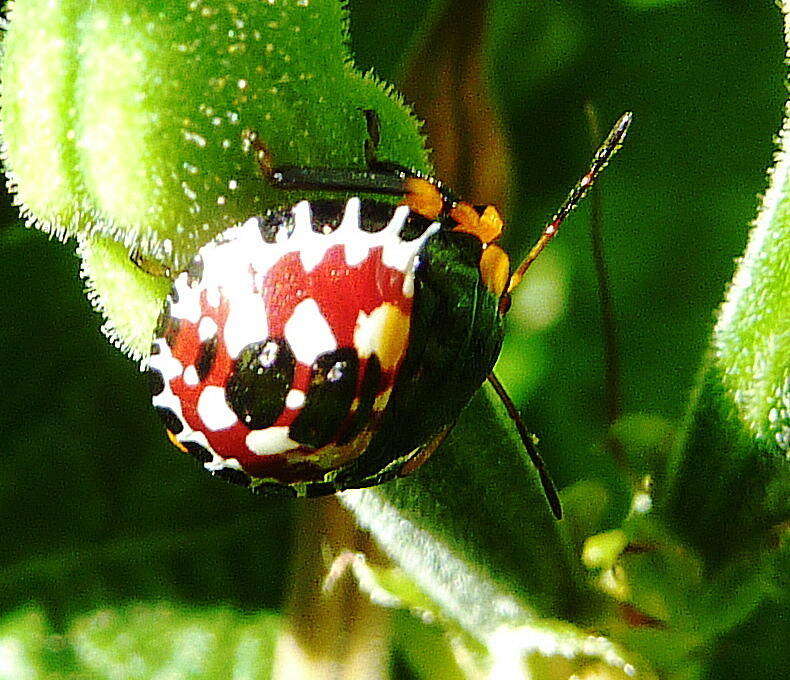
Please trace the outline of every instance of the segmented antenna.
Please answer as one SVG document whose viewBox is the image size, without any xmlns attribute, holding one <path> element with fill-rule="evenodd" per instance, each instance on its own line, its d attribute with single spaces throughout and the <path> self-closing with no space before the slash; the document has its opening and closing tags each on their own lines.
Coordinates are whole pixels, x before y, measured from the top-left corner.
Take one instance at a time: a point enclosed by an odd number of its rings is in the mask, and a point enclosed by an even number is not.
<svg viewBox="0 0 790 680">
<path fill-rule="evenodd" d="M 524 274 L 550 241 L 557 233 L 561 224 L 585 196 L 596 179 L 622 144 L 633 116 L 632 112 L 626 112 L 618 120 L 601 146 L 596 153 L 587 172 L 573 188 L 559 209 L 544 229 L 542 234 L 529 253 L 512 274 L 508 290 L 510 293 L 521 281 Z"/>
</svg>

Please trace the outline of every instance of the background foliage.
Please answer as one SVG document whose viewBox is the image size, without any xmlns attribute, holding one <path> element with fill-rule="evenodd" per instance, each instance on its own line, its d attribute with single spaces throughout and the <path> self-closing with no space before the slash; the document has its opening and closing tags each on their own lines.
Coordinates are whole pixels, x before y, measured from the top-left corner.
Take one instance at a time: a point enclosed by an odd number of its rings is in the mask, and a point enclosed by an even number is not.
<svg viewBox="0 0 790 680">
<path fill-rule="evenodd" d="M 709 340 L 714 317 L 757 208 L 786 100 L 782 16 L 771 2 L 596 0 L 526 3 L 492 0 L 485 22 L 485 52 L 493 102 L 501 114 L 513 163 L 508 209 L 510 251 L 522 252 L 582 169 L 590 153 L 582 105 L 592 100 L 604 122 L 630 108 L 637 117 L 625 150 L 609 170 L 604 184 L 606 247 L 620 329 L 624 412 L 649 449 L 679 423 Z M 102 666 L 101 639 L 85 634 L 93 626 L 115 650 L 114 630 L 150 629 L 152 619 L 172 634 L 184 621 L 184 649 L 205 649 L 206 639 L 239 653 L 248 630 L 274 625 L 261 610 L 282 610 L 288 590 L 295 507 L 289 503 L 257 499 L 199 473 L 166 445 L 137 367 L 114 350 L 98 332 L 99 320 L 84 297 L 72 242 L 60 247 L 37 232 L 21 230 L 15 211 L 5 202 L 1 248 L 5 322 L 0 329 L 5 384 L 0 411 L 4 471 L 0 507 L 4 528 L 0 561 L 0 651 L 34 655 L 43 669 L 87 668 L 99 678 L 113 674 Z M 580 214 L 545 255 L 515 306 L 499 373 L 516 396 L 560 487 L 595 478 L 616 490 L 615 467 L 603 444 L 606 436 L 600 321 L 586 219 Z M 377 0 L 351 0 L 351 45 L 358 65 L 394 83 L 417 71 L 410 55 L 416 54 L 446 3 L 403 0 L 396 11 L 383 12 Z M 708 678 L 780 676 L 787 603 L 774 597 L 723 637 L 706 665 Z M 396 638 L 395 673 L 437 677 L 420 649 L 443 647 L 435 632 L 397 617 L 390 624 Z M 459 24 L 438 39 L 477 43 L 481 27 Z M 258 647 L 249 653 L 262 676 L 271 651 Z M 27 630 L 28 643 L 12 649 L 4 631 Z M 624 493 L 610 508 L 613 523 L 628 501 Z M 139 602 L 161 610 L 155 619 Z M 198 663 L 186 653 L 181 669 Z M 727 603 L 710 601 L 712 615 Z M 416 90 L 431 92 L 430 79 Z"/>
</svg>

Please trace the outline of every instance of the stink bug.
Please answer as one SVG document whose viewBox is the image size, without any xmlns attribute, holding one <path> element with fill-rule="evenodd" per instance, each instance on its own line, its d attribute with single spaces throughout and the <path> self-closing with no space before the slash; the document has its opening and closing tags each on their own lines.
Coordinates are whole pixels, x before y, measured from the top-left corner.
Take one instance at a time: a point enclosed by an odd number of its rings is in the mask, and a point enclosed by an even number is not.
<svg viewBox="0 0 790 680">
<path fill-rule="evenodd" d="M 258 491 L 281 491 L 300 496 L 315 496 L 379 484 L 415 470 L 442 441 L 473 394 L 488 379 L 507 408 L 536 467 L 555 517 L 562 516 L 556 490 L 514 405 L 492 372 L 502 345 L 504 320 L 513 290 L 621 144 L 632 116 L 628 112 L 619 119 L 590 165 L 523 262 L 511 272 L 509 258 L 497 244 L 504 224 L 495 206 L 475 206 L 458 199 L 437 180 L 377 158 L 379 131 L 377 115 L 367 110 L 366 169 L 276 167 L 264 143 L 251 131 L 244 138 L 266 181 L 283 190 L 338 192 L 343 198 L 299 202 L 232 227 L 202 247 L 187 269 L 177 276 L 161 313 L 147 366 L 155 405 L 174 445 L 198 458 L 211 473 Z M 345 197 L 356 192 L 380 198 Z M 397 207 L 383 197 L 400 197 Z"/>
</svg>

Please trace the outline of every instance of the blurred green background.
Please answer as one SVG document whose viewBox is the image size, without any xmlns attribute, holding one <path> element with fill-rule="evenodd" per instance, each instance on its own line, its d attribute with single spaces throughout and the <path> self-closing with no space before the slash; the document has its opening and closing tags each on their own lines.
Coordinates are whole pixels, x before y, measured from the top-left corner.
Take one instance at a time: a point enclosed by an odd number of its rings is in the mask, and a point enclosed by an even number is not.
<svg viewBox="0 0 790 680">
<path fill-rule="evenodd" d="M 605 126 L 625 110 L 634 110 L 635 118 L 626 146 L 603 180 L 606 251 L 619 326 L 624 412 L 652 414 L 675 424 L 682 415 L 719 304 L 763 191 L 786 96 L 781 12 L 770 0 L 555 0 L 548 2 L 490 1 L 485 47 L 494 103 L 502 115 L 514 162 L 507 246 L 512 253 L 523 253 L 584 168 L 590 154 L 583 105 L 591 100 Z M 107 604 L 163 599 L 184 605 L 223 604 L 247 613 L 280 608 L 288 585 L 293 505 L 254 498 L 244 490 L 215 481 L 169 447 L 149 403 L 146 386 L 136 366 L 111 347 L 99 332 L 101 321 L 85 299 L 74 244 L 50 242 L 40 233 L 24 230 L 5 196 L 0 244 L 4 321 L 0 328 L 4 375 L 0 427 L 3 482 L 0 491 L 0 606 L 5 613 L 31 603 L 41 605 L 57 629 L 75 616 Z M 566 226 L 516 300 L 499 372 L 518 400 L 560 488 L 579 479 L 611 475 L 611 464 L 601 445 L 605 434 L 601 326 L 588 224 L 587 205 Z M 358 66 L 398 84 L 431 14 L 441 11 L 443 2 L 350 0 L 351 39 Z M 746 640 L 752 651 L 771 644 L 751 622 L 722 647 L 714 677 L 750 677 L 761 669 L 736 665 Z M 471 46 L 481 34 L 459 24 Z M 762 673 L 781 660 L 767 655 Z M 768 608 L 760 616 L 779 616 Z"/>
</svg>

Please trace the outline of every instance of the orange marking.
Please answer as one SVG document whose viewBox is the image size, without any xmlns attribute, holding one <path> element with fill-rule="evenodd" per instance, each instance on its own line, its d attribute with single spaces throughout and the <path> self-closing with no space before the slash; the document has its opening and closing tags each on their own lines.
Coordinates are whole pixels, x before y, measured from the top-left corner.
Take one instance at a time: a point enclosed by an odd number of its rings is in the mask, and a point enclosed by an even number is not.
<svg viewBox="0 0 790 680">
<path fill-rule="evenodd" d="M 459 224 L 453 230 L 477 235 L 479 228 L 480 218 L 477 212 L 469 203 L 463 202 L 459 202 L 454 206 L 450 212 L 450 217 Z"/>
<path fill-rule="evenodd" d="M 492 242 L 501 236 L 503 226 L 503 222 L 497 209 L 493 206 L 487 206 L 481 217 L 469 203 L 459 202 L 449 214 L 458 224 L 453 230 L 471 234 L 478 237 L 482 243 L 487 244 Z"/>
<path fill-rule="evenodd" d="M 183 452 L 188 454 L 188 449 L 177 439 L 176 435 L 171 432 L 170 430 L 166 430 L 169 439 L 171 443 Z"/>
<path fill-rule="evenodd" d="M 405 183 L 405 187 L 407 192 L 402 203 L 408 206 L 412 211 L 429 219 L 433 220 L 437 219 L 444 207 L 444 199 L 438 188 L 433 184 L 427 180 L 420 178 L 408 178 Z"/>
<path fill-rule="evenodd" d="M 502 233 L 504 223 L 499 212 L 496 207 L 492 205 L 488 205 L 480 218 L 480 227 L 481 233 L 485 234 L 486 238 L 480 238 L 486 243 L 490 243 L 499 238 Z"/>
<path fill-rule="evenodd" d="M 492 293 L 497 296 L 502 296 L 507 287 L 510 275 L 510 264 L 508 256 L 499 246 L 491 244 L 485 248 L 481 257 L 479 266 L 483 282 Z"/>
<path fill-rule="evenodd" d="M 365 358 L 375 353 L 380 361 L 381 367 L 385 370 L 391 370 L 396 367 L 405 354 L 409 335 L 410 318 L 393 304 L 386 302 L 374 309 L 369 315 L 360 310 L 354 332 L 354 345 L 358 350 L 361 357 Z"/>
</svg>

